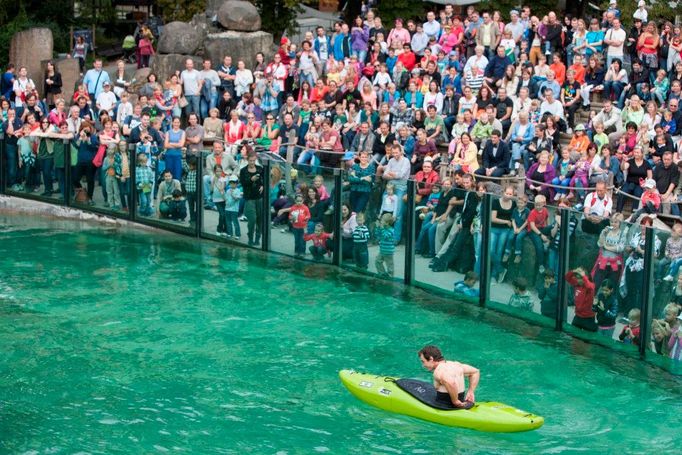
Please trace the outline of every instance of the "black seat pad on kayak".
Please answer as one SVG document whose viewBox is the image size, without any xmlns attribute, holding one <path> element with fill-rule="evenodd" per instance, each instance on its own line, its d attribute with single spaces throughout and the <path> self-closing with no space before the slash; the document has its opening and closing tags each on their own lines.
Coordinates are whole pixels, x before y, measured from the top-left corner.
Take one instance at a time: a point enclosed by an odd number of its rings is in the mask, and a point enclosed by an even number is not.
<svg viewBox="0 0 682 455">
<path fill-rule="evenodd" d="M 451 403 L 446 403 L 436 400 L 436 390 L 433 385 L 426 382 L 412 379 L 398 379 L 395 381 L 397 386 L 421 402 L 436 409 L 445 410 L 457 410 Z"/>
</svg>

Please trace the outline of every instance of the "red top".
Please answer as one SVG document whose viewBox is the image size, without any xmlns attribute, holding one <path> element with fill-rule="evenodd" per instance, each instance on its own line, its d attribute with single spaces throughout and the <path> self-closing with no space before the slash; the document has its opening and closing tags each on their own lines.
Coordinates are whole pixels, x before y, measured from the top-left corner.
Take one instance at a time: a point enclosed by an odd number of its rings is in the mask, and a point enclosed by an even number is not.
<svg viewBox="0 0 682 455">
<path fill-rule="evenodd" d="M 309 209 L 306 205 L 302 204 L 294 204 L 291 208 L 289 215 L 289 219 L 292 221 L 292 228 L 303 229 L 307 227 L 307 223 L 310 218 L 310 213 Z"/>
<path fill-rule="evenodd" d="M 528 232 L 531 232 L 531 222 L 535 222 L 535 227 L 539 229 L 545 227 L 547 223 L 549 217 L 549 213 L 547 209 L 543 208 L 542 210 L 532 209 L 528 217 L 528 223 L 526 228 Z"/>
<path fill-rule="evenodd" d="M 591 282 L 586 274 L 582 276 L 582 283 L 579 284 L 578 275 L 573 271 L 569 271 L 565 277 L 567 283 L 574 287 L 575 316 L 583 318 L 594 318 L 595 314 L 592 309 L 595 293 L 595 286 L 593 282 Z"/>
</svg>

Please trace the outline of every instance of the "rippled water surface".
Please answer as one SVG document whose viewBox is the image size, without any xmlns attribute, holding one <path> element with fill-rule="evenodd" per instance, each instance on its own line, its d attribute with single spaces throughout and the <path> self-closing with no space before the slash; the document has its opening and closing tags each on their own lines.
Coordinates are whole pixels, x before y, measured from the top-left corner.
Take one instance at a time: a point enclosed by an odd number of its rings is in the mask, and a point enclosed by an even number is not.
<svg viewBox="0 0 682 455">
<path fill-rule="evenodd" d="M 542 329 L 515 323 L 513 330 L 500 329 L 501 317 L 396 286 L 359 278 L 325 266 L 308 264 L 154 232 L 134 232 L 68 222 L 33 221 L 8 215 L 0 220 L 0 453 L 163 453 L 167 452 L 289 454 L 324 452 L 339 454 L 391 453 L 402 454 L 451 453 L 670 452 L 680 447 L 679 418 L 682 413 L 680 383 L 658 369 Z M 374 409 L 356 400 L 339 384 L 338 369 L 349 368 L 378 373 L 426 378 L 415 353 L 425 343 L 438 343 L 450 354 L 483 369 L 478 399 L 503 401 L 544 416 L 547 424 L 538 431 L 521 434 L 489 434 L 444 427 Z"/>
</svg>

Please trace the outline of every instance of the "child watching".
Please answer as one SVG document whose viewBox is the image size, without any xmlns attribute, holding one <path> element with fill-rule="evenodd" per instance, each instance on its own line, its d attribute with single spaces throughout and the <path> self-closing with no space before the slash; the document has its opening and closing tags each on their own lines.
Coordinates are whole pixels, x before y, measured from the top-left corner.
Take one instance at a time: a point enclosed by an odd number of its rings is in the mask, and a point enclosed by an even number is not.
<svg viewBox="0 0 682 455">
<path fill-rule="evenodd" d="M 225 197 L 226 202 L 225 211 L 227 234 L 227 238 L 234 238 L 235 240 L 239 240 L 241 235 L 240 225 L 238 219 L 239 206 L 242 198 L 242 193 L 237 184 L 239 179 L 236 175 L 231 175 L 228 179 L 229 188 L 226 190 Z"/>
<path fill-rule="evenodd" d="M 186 197 L 190 213 L 190 223 L 196 223 L 197 209 L 198 211 L 196 186 L 197 188 L 197 166 L 198 160 L 196 156 L 189 156 L 185 162 L 187 166 L 187 170 L 183 178 L 183 182 L 186 193 Z"/>
<path fill-rule="evenodd" d="M 328 244 L 333 235 L 329 233 L 324 232 L 323 223 L 316 223 L 314 233 L 304 235 L 304 241 L 311 241 L 314 243 L 308 248 L 315 261 L 319 261 L 323 259 L 325 254 L 329 254 L 331 251 Z"/>
<path fill-rule="evenodd" d="M 386 214 L 393 216 L 395 212 L 397 201 L 397 197 L 394 193 L 395 189 L 394 185 L 391 183 L 387 183 L 385 190 L 385 195 L 383 199 L 380 211 L 379 219 Z"/>
<path fill-rule="evenodd" d="M 225 193 L 226 183 L 223 174 L 223 169 L 221 165 L 217 164 L 213 168 L 213 174 L 210 180 L 210 190 L 211 200 L 218 213 L 218 223 L 216 233 L 219 236 L 227 236 L 226 220 L 225 213 Z"/>
<path fill-rule="evenodd" d="M 524 240 L 527 235 L 527 221 L 530 211 L 527 205 L 527 199 L 525 195 L 521 195 L 517 198 L 516 207 L 512 214 L 512 222 L 513 232 L 507 243 L 504 256 L 502 262 L 507 262 L 511 253 L 512 244 L 514 246 L 514 255 L 515 253 L 514 263 L 518 265 L 521 261 L 521 254 Z"/>
<path fill-rule="evenodd" d="M 544 275 L 544 279 L 542 284 L 538 290 L 538 296 L 540 299 L 541 314 L 546 317 L 553 319 L 556 319 L 556 313 L 558 297 L 558 287 L 556 281 L 555 274 L 551 269 L 547 269 Z"/>
<path fill-rule="evenodd" d="M 534 244 L 536 255 L 536 264 L 541 275 L 545 270 L 544 264 L 545 254 L 545 249 L 549 246 L 551 231 L 551 227 L 548 223 L 549 219 L 549 213 L 546 207 L 546 199 L 544 195 L 536 195 L 534 202 L 535 208 L 529 212 L 527 229 L 529 237 Z"/>
<path fill-rule="evenodd" d="M 151 199 L 154 180 L 154 176 L 152 171 L 147 164 L 147 156 L 144 152 L 137 155 L 137 163 L 135 176 L 138 192 L 139 210 L 140 216 L 149 216 L 153 215 L 153 211 L 151 208 Z"/>
<path fill-rule="evenodd" d="M 368 251 L 368 241 L 370 237 L 370 233 L 368 228 L 365 224 L 365 214 L 361 212 L 356 215 L 357 226 L 354 229 L 352 234 L 353 240 L 353 258 L 357 267 L 367 270 L 369 258 Z"/>
<path fill-rule="evenodd" d="M 177 189 L 172 191 L 172 198 L 167 202 L 168 206 L 168 212 L 166 216 L 173 221 L 184 221 L 187 215 L 186 201 L 181 190 Z"/>
<path fill-rule="evenodd" d="M 289 219 L 291 224 L 292 232 L 294 236 L 294 253 L 296 257 L 303 257 L 305 254 L 305 243 L 307 239 L 304 239 L 305 230 L 310 218 L 310 212 L 307 206 L 303 202 L 303 196 L 300 194 L 295 194 L 294 203 L 291 207 L 279 210 L 278 214 L 281 215 L 285 213 L 289 213 Z"/>
<path fill-rule="evenodd" d="M 587 152 L 583 151 L 581 154 L 580 159 L 575 163 L 574 174 L 569 183 L 571 190 L 568 195 L 568 199 L 572 199 L 574 196 L 573 192 L 578 182 L 580 182 L 582 188 L 588 188 L 588 180 L 591 163 L 588 159 Z M 578 193 L 581 200 L 584 196 L 584 191 L 578 190 Z"/>
<path fill-rule="evenodd" d="M 122 173 L 120 155 L 118 157 L 116 146 L 108 146 L 102 165 L 102 171 L 105 176 L 105 183 L 108 206 L 113 210 L 121 210 L 121 202 L 118 181 Z"/>
<path fill-rule="evenodd" d="M 646 179 L 643 185 L 644 191 L 641 197 L 640 208 L 632 214 L 627 222 L 634 223 L 643 213 L 652 214 L 654 218 L 656 213 L 657 213 L 661 203 L 661 197 L 656 187 L 656 181 L 652 179 Z"/>
<path fill-rule="evenodd" d="M 478 275 L 473 271 L 469 271 L 464 275 L 464 279 L 461 281 L 455 282 L 454 287 L 454 293 L 468 297 L 479 297 L 479 289 L 475 286 L 478 281 Z"/>
<path fill-rule="evenodd" d="M 564 187 L 568 187 L 574 172 L 574 166 L 573 161 L 570 157 L 570 150 L 567 148 L 563 148 L 561 152 L 561 158 L 556 165 L 556 177 L 553 179 L 552 184 Z M 554 200 L 555 202 L 567 195 L 568 190 L 564 188 L 557 188 Z"/>
<path fill-rule="evenodd" d="M 664 279 L 666 281 L 672 282 L 678 274 L 679 269 L 682 264 L 682 224 L 678 223 L 675 223 L 672 228 L 671 237 L 666 241 L 665 250 L 665 256 L 660 263 L 661 271 L 664 267 L 669 266 L 668 272 Z"/>
<path fill-rule="evenodd" d="M 613 283 L 610 279 L 606 278 L 602 282 L 595 298 L 592 309 L 596 316 L 598 330 L 598 334 L 611 338 L 615 329 L 616 318 L 618 313 L 618 302 Z"/>
<path fill-rule="evenodd" d="M 513 288 L 513 293 L 510 297 L 508 304 L 512 307 L 519 308 L 526 310 L 531 311 L 533 307 L 530 294 L 527 289 L 528 285 L 527 280 L 522 277 L 518 277 L 514 279 L 512 284 Z"/>
<path fill-rule="evenodd" d="M 667 110 L 663 113 L 663 118 L 660 123 L 666 133 L 670 134 L 671 131 L 676 131 L 676 126 L 677 128 L 676 122 L 671 111 Z"/>
<path fill-rule="evenodd" d="M 622 330 L 618 338 L 625 344 L 630 344 L 639 345 L 640 341 L 640 309 L 631 309 L 628 314 L 628 323 Z"/>
<path fill-rule="evenodd" d="M 20 169 L 23 169 L 23 175 L 24 185 L 19 185 L 19 191 L 25 191 L 29 192 L 32 190 L 30 181 L 32 170 L 36 162 L 36 156 L 33 151 L 34 138 L 30 137 L 31 127 L 28 123 L 23 125 L 22 130 L 23 135 L 17 140 L 18 152 L 18 165 Z"/>
<path fill-rule="evenodd" d="M 573 326 L 592 332 L 597 332 L 597 326 L 595 322 L 595 314 L 592 309 L 593 307 L 595 291 L 594 283 L 590 280 L 589 276 L 583 268 L 579 267 L 566 274 L 565 278 L 568 284 L 574 287 L 574 293 L 575 315 L 572 322 Z"/>
<path fill-rule="evenodd" d="M 383 277 L 392 277 L 394 272 L 395 235 L 393 226 L 395 219 L 391 213 L 383 213 L 380 218 L 378 226 L 375 229 L 375 237 L 379 244 L 379 253 L 375 260 L 375 264 L 378 274 Z"/>
</svg>

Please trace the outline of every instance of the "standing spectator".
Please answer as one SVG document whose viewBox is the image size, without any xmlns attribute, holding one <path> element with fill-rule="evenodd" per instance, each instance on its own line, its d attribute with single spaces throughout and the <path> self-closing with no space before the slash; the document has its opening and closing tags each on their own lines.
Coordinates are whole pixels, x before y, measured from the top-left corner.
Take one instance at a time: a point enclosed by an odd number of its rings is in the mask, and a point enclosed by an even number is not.
<svg viewBox="0 0 682 455">
<path fill-rule="evenodd" d="M 201 89 L 203 82 L 200 72 L 194 69 L 194 61 L 189 57 L 185 62 L 185 68 L 180 75 L 180 83 L 182 84 L 184 96 L 187 102 L 185 109 L 185 114 L 188 118 L 190 113 L 200 114 L 200 109 Z"/>
<path fill-rule="evenodd" d="M 72 51 L 72 57 L 78 59 L 79 64 L 80 74 L 82 76 L 85 69 L 85 61 L 87 54 L 87 44 L 84 39 L 83 35 L 79 35 L 77 38 Z"/>
<path fill-rule="evenodd" d="M 263 187 L 263 168 L 257 164 L 257 155 L 248 146 L 247 165 L 240 170 L 239 179 L 243 193 L 243 198 L 245 201 L 244 214 L 247 219 L 247 234 L 249 246 L 255 246 L 259 244 L 261 239 L 261 228 Z"/>
<path fill-rule="evenodd" d="M 588 275 L 581 267 L 570 271 L 566 274 L 565 279 L 574 289 L 575 315 L 572 322 L 573 326 L 592 332 L 597 332 L 597 325 L 595 321 L 595 314 L 593 310 L 593 305 L 595 294 L 595 285 L 590 280 Z"/>
<path fill-rule="evenodd" d="M 111 83 L 109 74 L 103 70 L 102 59 L 96 59 L 94 62 L 93 68 L 87 71 L 83 80 L 88 92 L 90 100 L 94 102 L 102 91 L 105 83 Z"/>
<path fill-rule="evenodd" d="M 407 188 L 407 181 L 410 175 L 410 163 L 408 159 L 404 158 L 402 148 L 397 144 L 392 146 L 392 155 L 387 164 L 382 175 L 382 179 L 393 185 L 396 197 L 396 205 L 394 214 L 395 218 L 394 228 L 395 234 L 394 239 L 396 244 L 400 243 L 402 232 L 403 206 L 403 195 L 405 195 Z"/>
<path fill-rule="evenodd" d="M 45 99 L 48 109 L 54 107 L 56 99 L 60 98 L 62 91 L 62 78 L 55 65 L 52 61 L 47 61 L 44 81 L 45 93 Z"/>
<path fill-rule="evenodd" d="M 155 54 L 155 51 L 152 42 L 152 37 L 148 35 L 143 35 L 140 39 L 138 43 L 138 51 L 140 56 L 140 60 L 138 63 L 138 68 L 145 68 L 149 67 L 150 58 Z"/>
<path fill-rule="evenodd" d="M 606 61 L 606 66 L 610 67 L 614 59 L 619 59 L 622 63 L 624 54 L 624 43 L 626 42 L 627 34 L 621 27 L 620 19 L 614 18 L 611 24 L 611 28 L 606 31 L 603 41 L 607 46 Z"/>
<path fill-rule="evenodd" d="M 199 76 L 203 83 L 201 87 L 200 108 L 200 114 L 202 119 L 206 119 L 208 117 L 209 111 L 217 107 L 219 98 L 218 90 L 221 85 L 221 80 L 217 72 L 211 68 L 211 59 L 204 59 L 202 71 L 199 72 Z"/>
</svg>

